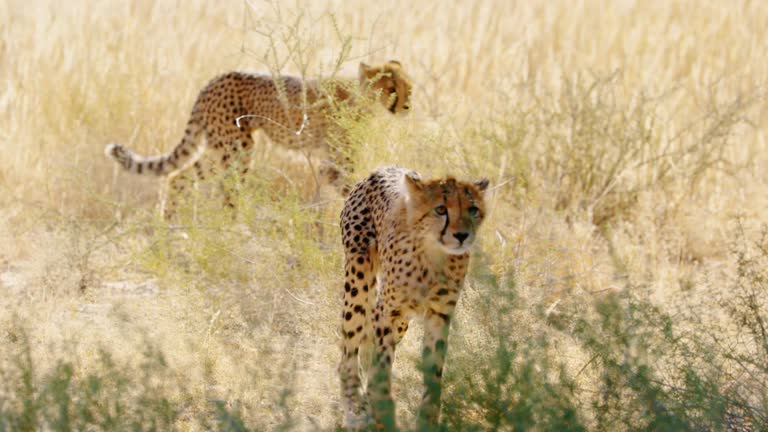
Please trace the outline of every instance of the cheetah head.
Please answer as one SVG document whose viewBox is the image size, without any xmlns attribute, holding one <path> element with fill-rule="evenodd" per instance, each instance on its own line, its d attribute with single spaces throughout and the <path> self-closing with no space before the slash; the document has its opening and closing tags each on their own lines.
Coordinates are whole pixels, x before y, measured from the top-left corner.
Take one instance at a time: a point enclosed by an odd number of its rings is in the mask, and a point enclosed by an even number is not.
<svg viewBox="0 0 768 432">
<path fill-rule="evenodd" d="M 412 103 L 410 102 L 412 85 L 409 78 L 398 61 L 391 60 L 384 64 L 379 66 L 370 66 L 364 63 L 360 63 L 359 72 L 359 78 L 361 83 L 366 86 L 369 90 L 378 95 L 379 102 L 393 114 L 408 112 Z"/>
<path fill-rule="evenodd" d="M 485 213 L 484 192 L 490 183 L 486 178 L 475 182 L 464 182 L 451 178 L 422 181 L 417 173 L 412 172 L 404 176 L 408 194 L 408 213 L 411 224 L 419 229 L 425 241 L 437 246 L 447 254 L 458 255 L 466 253 L 476 239 L 476 231 L 484 219 Z"/>
</svg>

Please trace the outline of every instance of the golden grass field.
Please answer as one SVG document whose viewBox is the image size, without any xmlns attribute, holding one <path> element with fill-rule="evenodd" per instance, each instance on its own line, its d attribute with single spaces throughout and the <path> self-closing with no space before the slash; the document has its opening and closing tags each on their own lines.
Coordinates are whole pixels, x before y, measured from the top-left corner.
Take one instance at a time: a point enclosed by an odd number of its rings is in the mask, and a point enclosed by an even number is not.
<svg viewBox="0 0 768 432">
<path fill-rule="evenodd" d="M 641 411 L 616 422 L 601 417 L 600 381 L 608 362 L 577 337 L 582 321 L 597 320 L 600 303 L 613 298 L 645 302 L 672 319 L 681 338 L 717 348 L 711 358 L 626 345 L 628 356 L 650 364 L 663 389 L 677 389 L 677 362 L 695 357 L 699 372 L 716 368 L 720 390 L 753 407 L 758 420 L 768 412 L 768 339 L 761 325 L 768 315 L 767 243 L 763 233 L 768 225 L 768 104 L 768 3 L 756 1 L 407 1 L 85 1 L 0 1 L 0 371 L 0 416 L 23 409 L 25 399 L 45 403 L 45 381 L 63 362 L 71 366 L 72 387 L 94 374 L 127 374 L 131 385 L 111 387 L 131 419 L 141 418 L 143 395 L 163 398 L 176 407 L 170 423 L 156 430 L 238 429 L 239 421 L 252 430 L 334 430 L 341 422 L 337 365 L 342 256 L 337 221 L 344 200 L 329 189 L 316 200 L 310 167 L 303 158 L 261 141 L 236 222 L 219 213 L 219 201 L 203 195 L 186 209 L 197 217 L 171 227 L 156 216 L 161 180 L 125 174 L 102 153 L 106 143 L 118 141 L 144 153 L 165 153 L 178 143 L 197 93 L 214 75 L 235 69 L 319 76 L 356 74 L 358 63 L 399 59 L 414 81 L 413 108 L 407 117 L 380 115 L 368 123 L 350 127 L 357 147 L 356 179 L 379 165 L 398 164 L 431 175 L 490 178 L 489 213 L 452 329 L 444 400 L 458 400 L 462 384 L 505 343 L 557 363 L 572 384 L 570 397 L 586 430 L 649 430 Z M 414 327 L 398 350 L 395 387 L 399 423 L 408 428 L 420 400 L 419 327 Z M 482 430 L 495 429 L 486 405 L 450 405 Z M 215 402 L 237 418 L 228 424 L 210 412 Z M 32 430 L 60 430 L 51 419 L 26 424 Z M 558 380 L 555 367 L 542 380 Z M 549 430 L 542 422 L 530 430 Z"/>
</svg>

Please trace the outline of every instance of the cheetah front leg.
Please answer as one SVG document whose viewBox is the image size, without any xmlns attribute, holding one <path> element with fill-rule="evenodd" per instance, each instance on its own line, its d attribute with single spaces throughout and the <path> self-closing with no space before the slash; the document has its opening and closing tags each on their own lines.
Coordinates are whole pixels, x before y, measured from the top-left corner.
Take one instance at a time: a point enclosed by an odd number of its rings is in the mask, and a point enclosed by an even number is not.
<svg viewBox="0 0 768 432">
<path fill-rule="evenodd" d="M 422 359 L 422 365 L 424 380 L 425 390 L 418 416 L 419 430 L 431 430 L 437 426 L 440 413 L 440 401 L 442 389 L 442 380 L 443 368 L 447 350 L 447 342 L 452 311 L 453 307 L 441 307 L 439 312 L 434 309 L 429 309 L 425 317 Z"/>
<path fill-rule="evenodd" d="M 347 252 L 346 256 L 344 294 L 344 307 L 342 311 L 342 331 L 343 335 L 342 350 L 342 355 L 338 370 L 341 378 L 341 386 L 345 417 L 345 424 L 347 428 L 360 429 L 367 425 L 368 417 L 367 411 L 361 395 L 361 383 L 359 357 L 371 349 L 370 316 L 372 312 L 370 304 L 371 293 L 375 292 L 376 286 L 375 269 L 367 251 L 367 246 L 360 240 L 353 245 Z"/>
<path fill-rule="evenodd" d="M 332 129 L 334 133 L 329 146 L 329 159 L 323 160 L 319 167 L 319 173 L 324 183 L 333 186 L 340 195 L 344 197 L 348 196 L 352 188 L 351 177 L 354 167 L 352 156 L 353 147 L 346 135 L 346 131 L 342 129 Z"/>
</svg>

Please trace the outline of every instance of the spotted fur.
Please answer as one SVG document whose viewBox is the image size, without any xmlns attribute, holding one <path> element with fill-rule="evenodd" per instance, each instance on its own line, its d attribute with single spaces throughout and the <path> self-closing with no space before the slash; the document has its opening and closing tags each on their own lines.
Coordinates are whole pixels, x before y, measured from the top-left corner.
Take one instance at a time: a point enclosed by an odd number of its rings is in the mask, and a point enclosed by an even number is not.
<svg viewBox="0 0 768 432">
<path fill-rule="evenodd" d="M 345 255 L 344 303 L 342 313 L 342 354 L 339 369 L 347 427 L 354 428 L 366 427 L 369 414 L 362 395 L 359 356 L 366 357 L 372 353 L 373 363 L 368 373 L 367 390 L 373 422 L 377 428 L 394 429 L 394 403 L 390 393 L 390 377 L 396 344 L 402 339 L 412 318 L 422 317 L 424 321 L 423 361 L 426 389 L 419 416 L 420 423 L 427 427 L 435 425 L 439 417 L 442 373 L 446 353 L 449 324 L 465 278 L 469 257 L 469 249 L 475 241 L 477 230 L 485 217 L 484 191 L 488 185 L 487 179 L 472 183 L 449 178 L 423 181 L 416 172 L 397 167 L 386 167 L 376 171 L 354 187 L 344 205 L 340 222 Z"/>
<path fill-rule="evenodd" d="M 350 168 L 343 156 L 345 135 L 332 116 L 345 108 L 366 109 L 359 96 L 376 99 L 392 114 L 408 111 L 410 107 L 411 83 L 398 61 L 390 61 L 374 68 L 361 62 L 357 80 L 332 79 L 317 81 L 304 81 L 299 78 L 288 76 L 275 77 L 241 72 L 231 72 L 214 78 L 200 93 L 194 105 L 182 140 L 170 153 L 149 157 L 141 156 L 118 144 L 109 144 L 104 152 L 127 170 L 139 174 L 151 174 L 169 177 L 168 199 L 164 211 L 166 218 L 173 216 L 177 203 L 177 197 L 194 179 L 203 180 L 221 170 L 227 169 L 236 161 L 240 161 L 243 175 L 247 172 L 254 142 L 252 134 L 260 129 L 274 142 L 287 148 L 314 151 L 332 159 L 322 164 L 322 174 L 344 192 L 343 181 Z M 331 135 L 340 141 L 339 146 L 332 150 L 329 141 Z M 226 203 L 232 206 L 229 194 L 224 190 Z"/>
</svg>

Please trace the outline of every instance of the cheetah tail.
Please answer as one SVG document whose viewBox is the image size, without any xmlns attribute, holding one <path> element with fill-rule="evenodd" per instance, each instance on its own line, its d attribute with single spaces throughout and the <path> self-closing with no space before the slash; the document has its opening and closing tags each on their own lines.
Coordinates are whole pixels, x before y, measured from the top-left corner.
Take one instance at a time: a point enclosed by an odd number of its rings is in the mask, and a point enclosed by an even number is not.
<svg viewBox="0 0 768 432">
<path fill-rule="evenodd" d="M 200 134 L 197 130 L 193 131 L 191 126 L 182 140 L 171 153 L 147 157 L 139 155 L 119 144 L 114 143 L 108 144 L 105 148 L 105 154 L 109 157 L 113 159 L 125 169 L 131 172 L 139 174 L 154 174 L 158 176 L 166 175 L 185 167 L 190 163 L 198 159 L 202 153 L 200 146 Z"/>
</svg>

